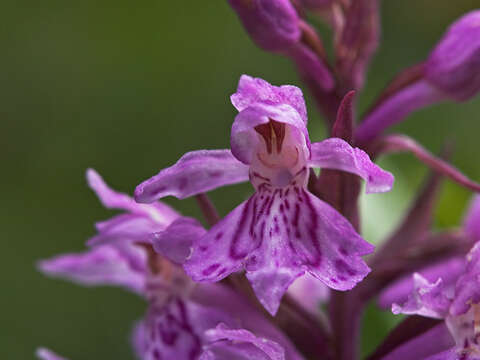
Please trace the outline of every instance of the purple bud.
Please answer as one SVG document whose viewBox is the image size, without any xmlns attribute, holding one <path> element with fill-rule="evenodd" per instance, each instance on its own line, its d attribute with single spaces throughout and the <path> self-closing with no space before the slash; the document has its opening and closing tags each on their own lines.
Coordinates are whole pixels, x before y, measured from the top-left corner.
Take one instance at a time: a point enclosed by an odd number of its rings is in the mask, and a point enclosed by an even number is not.
<svg viewBox="0 0 480 360">
<path fill-rule="evenodd" d="M 397 77 L 382 95 L 357 129 L 356 134 L 356 141 L 364 146 L 373 140 L 387 128 L 406 119 L 409 114 L 429 106 L 449 99 L 459 101 L 467 100 L 480 91 L 480 9 L 467 14 L 452 24 L 425 62 L 418 65 L 401 73 Z"/>
<path fill-rule="evenodd" d="M 289 0 L 229 0 L 229 3 L 236 12 L 253 41 L 261 48 L 268 51 L 279 52 L 283 52 L 299 41 L 301 35 L 301 31 L 299 27 L 299 18 L 295 9 L 292 5 Z"/>
<path fill-rule="evenodd" d="M 460 101 L 469 99 L 477 93 L 480 89 L 480 10 L 476 10 L 468 13 L 452 24 L 432 53 L 426 63 L 425 79 L 452 98 Z"/>
<path fill-rule="evenodd" d="M 321 41 L 313 30 L 303 21 L 299 17 L 295 9 L 289 0 L 227 0 L 236 12 L 249 35 L 258 46 L 264 50 L 282 54 L 290 58 L 297 66 L 300 73 L 304 77 L 311 77 L 323 90 L 330 91 L 334 85 L 334 79 L 326 63 L 325 55 Z"/>
</svg>

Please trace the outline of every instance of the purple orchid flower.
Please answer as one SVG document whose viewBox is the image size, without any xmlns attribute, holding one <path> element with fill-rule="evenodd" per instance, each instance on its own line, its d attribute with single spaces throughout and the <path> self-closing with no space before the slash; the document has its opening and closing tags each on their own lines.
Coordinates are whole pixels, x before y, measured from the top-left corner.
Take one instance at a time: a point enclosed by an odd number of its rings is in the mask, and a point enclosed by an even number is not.
<svg viewBox="0 0 480 360">
<path fill-rule="evenodd" d="M 240 80 L 237 92 L 230 99 L 239 112 L 232 126 L 231 139 L 231 150 L 204 150 L 187 153 L 174 165 L 138 186 L 135 191 L 135 199 L 140 202 L 150 202 L 168 195 L 183 198 L 229 184 L 250 180 L 256 191 L 249 199 L 241 204 L 192 245 L 192 253 L 183 266 L 195 281 L 217 282 L 233 272 L 245 269 L 255 292 L 260 301 L 272 315 L 277 311 L 282 295 L 293 281 L 307 271 L 333 289 L 348 290 L 367 275 L 370 270 L 360 256 L 373 252 L 373 246 L 362 239 L 347 220 L 329 205 L 308 192 L 306 186 L 311 167 L 322 167 L 350 172 L 366 179 L 366 193 L 390 191 L 394 176 L 372 163 L 366 153 L 337 138 L 331 138 L 311 145 L 306 127 L 307 114 L 301 90 L 293 86 L 274 87 L 264 80 L 243 75 Z"/>
<path fill-rule="evenodd" d="M 443 283 L 445 288 L 454 288 L 457 279 L 465 270 L 465 263 L 464 256 L 457 255 L 453 255 L 425 267 L 417 271 L 421 276 L 431 282 L 434 282 L 441 277 Z M 411 274 L 400 278 L 392 283 L 381 292 L 378 299 L 378 303 L 381 308 L 388 308 L 394 303 L 401 303 L 405 302 L 414 289 L 414 281 Z M 462 228 L 459 230 L 465 239 L 466 244 L 472 245 L 480 240 L 480 196 L 473 196 L 473 198 L 464 219 Z"/>
<path fill-rule="evenodd" d="M 49 260 L 38 262 L 40 270 L 52 276 L 62 277 L 67 276 L 69 280 L 86 285 L 103 285 L 107 284 L 121 286 L 140 294 L 145 292 L 145 252 L 133 243 L 138 242 L 145 242 L 149 237 L 151 233 L 163 230 L 180 215 L 167 205 L 159 202 L 148 204 L 138 204 L 128 195 L 116 192 L 108 187 L 101 177 L 94 170 L 90 169 L 87 172 L 87 180 L 89 185 L 95 192 L 104 206 L 111 209 L 117 209 L 126 211 L 126 213 L 115 216 L 108 220 L 97 223 L 96 228 L 98 234 L 89 239 L 87 243 L 93 247 L 83 254 L 64 254 Z"/>
<path fill-rule="evenodd" d="M 457 280 L 454 287 L 445 287 L 441 278 L 432 284 L 418 273 L 414 274 L 414 290 L 404 305 L 392 304 L 392 311 L 396 314 L 414 314 L 439 319 L 444 319 L 446 326 L 456 344 L 449 349 L 449 341 L 441 342 L 437 341 L 434 345 L 429 347 L 431 351 L 438 351 L 438 353 L 424 354 L 425 359 L 451 360 L 455 359 L 462 360 L 469 360 L 480 359 L 480 346 L 479 341 L 480 333 L 480 243 L 478 241 L 466 257 L 465 271 Z M 385 359 L 400 359 L 398 353 L 403 353 L 408 349 L 413 354 L 422 346 L 422 342 L 415 341 L 405 344 L 399 349 L 388 355 Z M 438 327 L 430 331 L 440 331 Z M 427 333 L 425 339 L 429 338 Z"/>
<path fill-rule="evenodd" d="M 87 174 L 90 185 L 105 205 L 130 211 L 96 226 L 100 234 L 89 240 L 91 248 L 84 253 L 62 255 L 39 263 L 40 270 L 48 275 L 65 278 L 83 285 L 112 285 L 124 287 L 144 297 L 149 304 L 146 316 L 135 326 L 132 337 L 132 344 L 139 359 L 146 360 L 171 359 L 188 360 L 220 360 L 228 356 L 236 359 L 275 360 L 301 360 L 300 356 L 287 338 L 247 303 L 242 297 L 220 284 L 204 284 L 196 286 L 180 267 L 152 250 L 151 240 L 155 239 L 157 249 L 173 260 L 183 261 L 190 251 L 184 244 L 191 244 L 193 239 L 204 234 L 205 230 L 194 220 L 181 217 L 169 207 L 161 203 L 147 204 L 137 204 L 129 196 L 112 191 L 92 169 Z M 40 349 L 38 357 L 48 360 L 61 360 L 46 349 Z"/>
</svg>

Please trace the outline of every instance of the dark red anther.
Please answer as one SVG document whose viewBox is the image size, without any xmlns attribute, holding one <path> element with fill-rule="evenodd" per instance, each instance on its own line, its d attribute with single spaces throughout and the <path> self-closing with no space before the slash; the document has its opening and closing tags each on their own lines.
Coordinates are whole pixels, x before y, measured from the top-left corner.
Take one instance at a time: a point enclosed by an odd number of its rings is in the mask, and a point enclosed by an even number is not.
<svg viewBox="0 0 480 360">
<path fill-rule="evenodd" d="M 272 138 L 271 134 L 272 134 L 270 123 L 265 123 L 267 124 L 263 124 L 256 126 L 254 129 L 264 138 L 266 145 L 268 154 L 272 152 Z"/>
<path fill-rule="evenodd" d="M 271 153 L 273 145 L 272 133 L 274 133 L 276 138 L 276 147 L 277 153 L 281 152 L 282 147 L 285 136 L 285 124 L 272 120 L 270 120 L 269 123 L 259 125 L 254 128 L 264 139 L 266 143 L 268 153 Z"/>
<path fill-rule="evenodd" d="M 278 153 L 280 153 L 282 148 L 283 143 L 285 136 L 285 125 L 286 124 L 271 120 L 270 123 L 272 127 L 276 137 L 277 154 Z"/>
</svg>

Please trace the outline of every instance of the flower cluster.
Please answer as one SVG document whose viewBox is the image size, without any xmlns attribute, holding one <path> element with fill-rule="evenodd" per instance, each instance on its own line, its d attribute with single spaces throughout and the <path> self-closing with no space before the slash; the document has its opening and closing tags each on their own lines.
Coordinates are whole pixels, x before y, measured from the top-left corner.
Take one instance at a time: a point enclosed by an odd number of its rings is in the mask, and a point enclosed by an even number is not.
<svg viewBox="0 0 480 360">
<path fill-rule="evenodd" d="M 327 1 L 323 0 L 228 0 L 254 42 L 262 49 L 292 58 L 324 117 L 330 138 L 312 143 L 307 128 L 307 110 L 301 89 L 291 85 L 275 86 L 264 80 L 243 74 L 230 101 L 238 112 L 231 127 L 230 149 L 189 151 L 174 164 L 136 187 L 134 197 L 111 190 L 94 170 L 87 170 L 87 181 L 105 207 L 124 212 L 96 225 L 97 234 L 87 241 L 87 249 L 81 253 L 61 255 L 38 263 L 39 270 L 50 276 L 64 278 L 86 286 L 117 285 L 142 297 L 146 303 L 145 317 L 134 324 L 131 337 L 135 355 L 142 360 L 178 359 L 193 360 L 251 359 L 255 360 L 356 359 L 361 314 L 366 303 L 377 296 L 380 308 L 392 307 L 393 312 L 426 317 L 407 317 L 373 354 L 370 359 L 480 359 L 480 198 L 476 196 L 462 228 L 433 232 L 431 222 L 438 185 L 444 176 L 473 191 L 480 191 L 479 185 L 405 135 L 383 133 L 417 109 L 445 100 L 465 101 L 480 91 L 480 11 L 473 11 L 454 23 L 425 61 L 400 73 L 377 99 L 363 119 L 355 119 L 355 93 L 363 87 L 368 64 L 378 44 L 380 27 L 378 0 Z M 409 151 L 434 171 L 398 228 L 377 250 L 360 235 L 358 201 L 363 178 L 366 193 L 388 192 L 393 186 L 394 176 L 374 163 L 376 157 L 399 151 Z M 221 219 L 205 193 L 224 186 L 250 181 L 253 193 Z M 169 195 L 180 199 L 196 197 L 210 227 L 206 228 L 196 219 L 185 217 L 160 200 Z M 333 27 L 335 64 L 329 64 L 320 37 L 304 16 L 308 11 Z M 63 359 L 44 347 L 36 352 L 41 360 Z M 328 302 L 328 321 L 318 305 Z"/>
</svg>

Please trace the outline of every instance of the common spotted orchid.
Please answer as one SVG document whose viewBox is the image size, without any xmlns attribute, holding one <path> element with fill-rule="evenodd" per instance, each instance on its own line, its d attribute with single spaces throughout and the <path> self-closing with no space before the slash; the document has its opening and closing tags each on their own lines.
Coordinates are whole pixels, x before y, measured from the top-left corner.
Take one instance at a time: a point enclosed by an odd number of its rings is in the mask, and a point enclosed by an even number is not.
<svg viewBox="0 0 480 360">
<path fill-rule="evenodd" d="M 243 75 L 240 80 L 237 92 L 230 97 L 238 113 L 231 129 L 231 150 L 204 150 L 187 153 L 174 165 L 136 187 L 135 198 L 138 202 L 147 203 L 169 195 L 183 198 L 214 189 L 221 186 L 249 180 L 255 189 L 254 194 L 192 244 L 192 252 L 184 264 L 185 271 L 196 281 L 216 282 L 234 272 L 245 269 L 258 299 L 272 315 L 276 313 L 282 296 L 293 281 L 307 271 L 334 290 L 349 290 L 367 275 L 369 269 L 361 257 L 371 252 L 374 247 L 361 238 L 352 226 L 341 214 L 307 190 L 310 168 L 315 167 L 343 170 L 357 175 L 366 180 L 366 193 L 390 191 L 394 176 L 372 163 L 366 153 L 360 149 L 351 147 L 346 141 L 334 137 L 311 145 L 307 129 L 307 112 L 301 90 L 293 86 L 273 86 L 261 79 Z"/>
<path fill-rule="evenodd" d="M 83 285 L 120 285 L 144 297 L 148 304 L 147 314 L 134 328 L 132 342 L 138 358 L 144 360 L 174 359 L 183 360 L 218 360 L 230 357 L 237 359 L 274 360 L 301 360 L 300 356 L 286 337 L 254 309 L 240 296 L 222 284 L 201 284 L 196 286 L 181 267 L 153 250 L 151 233 L 155 233 L 156 249 L 164 252 L 168 258 L 181 260 L 186 256 L 184 243 L 190 244 L 192 239 L 205 233 L 204 229 L 194 220 L 181 217 L 169 207 L 158 202 L 146 205 L 135 203 L 129 196 L 112 191 L 92 169 L 87 174 L 90 186 L 95 190 L 105 206 L 118 208 L 129 211 L 97 225 L 98 235 L 89 240 L 90 249 L 83 253 L 62 255 L 39 263 L 40 270 L 48 275 L 65 278 Z M 36 352 L 39 358 L 48 360 L 63 359 L 47 349 L 40 349 Z"/>
</svg>

